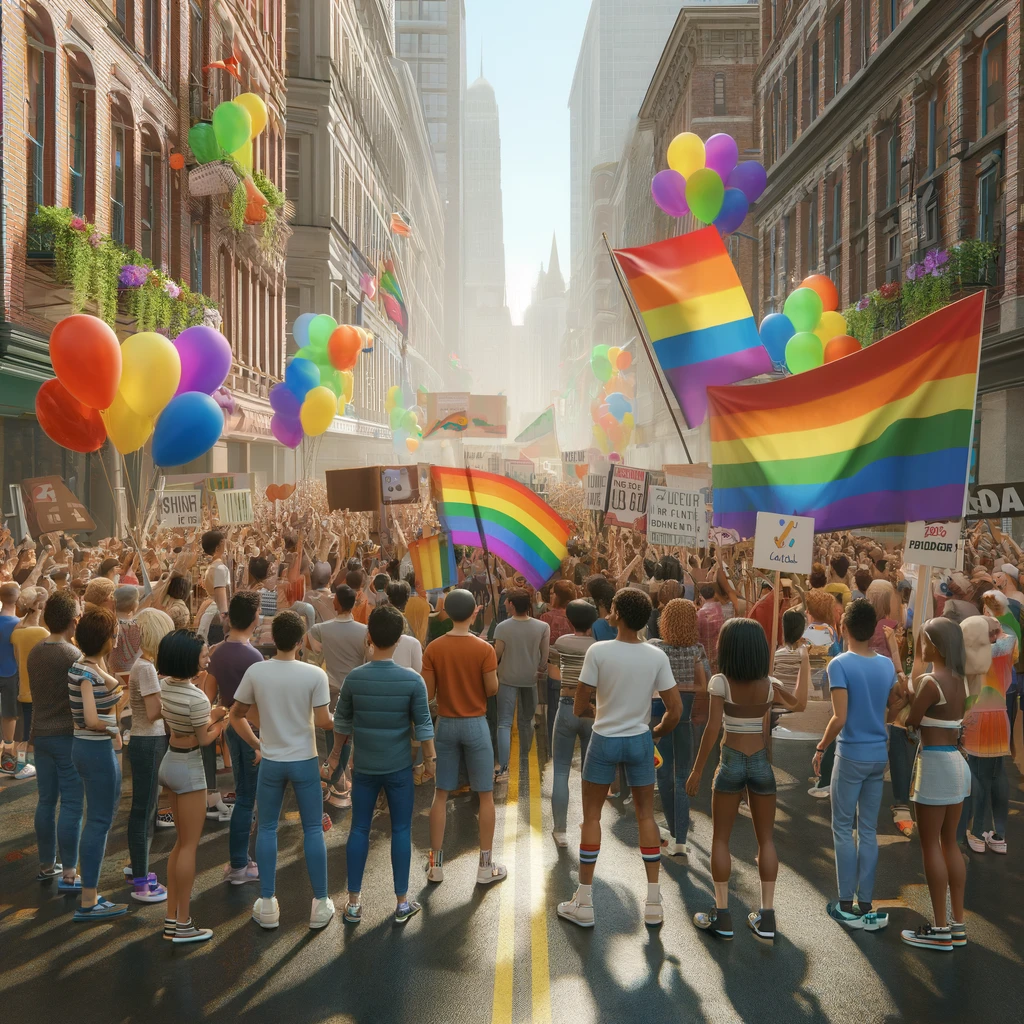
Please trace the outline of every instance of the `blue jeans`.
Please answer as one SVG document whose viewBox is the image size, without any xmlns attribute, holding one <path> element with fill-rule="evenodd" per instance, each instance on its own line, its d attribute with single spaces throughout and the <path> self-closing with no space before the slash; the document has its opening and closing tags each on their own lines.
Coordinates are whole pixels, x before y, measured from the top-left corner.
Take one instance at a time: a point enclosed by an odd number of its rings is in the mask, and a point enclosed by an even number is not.
<svg viewBox="0 0 1024 1024">
<path fill-rule="evenodd" d="M 167 735 L 154 736 L 138 735 L 132 737 L 127 750 L 132 776 L 132 801 L 128 819 L 127 834 L 129 852 L 134 878 L 146 878 L 149 871 L 149 855 L 155 824 L 160 787 L 159 780 L 159 767 L 168 745 Z"/>
<path fill-rule="evenodd" d="M 680 693 L 683 708 L 681 718 L 675 729 L 657 741 L 656 746 L 663 759 L 661 768 L 656 769 L 657 785 L 669 832 L 676 842 L 685 844 L 690 823 L 690 800 L 684 788 L 692 766 L 693 756 L 693 739 L 690 721 L 694 693 Z M 658 724 L 666 711 L 662 699 L 653 699 L 651 728 Z"/>
<path fill-rule="evenodd" d="M 581 765 L 585 762 L 594 722 L 594 718 L 580 718 L 573 713 L 573 698 L 565 697 L 560 700 L 554 723 L 554 734 L 552 743 L 553 775 L 551 800 L 554 832 L 566 832 L 569 797 L 569 776 L 577 738 L 580 743 Z"/>
<path fill-rule="evenodd" d="M 548 734 L 547 757 L 553 757 L 553 739 L 555 723 L 561 698 L 561 679 L 554 679 L 549 676 L 547 680 L 547 711 L 546 720 Z"/>
<path fill-rule="evenodd" d="M 1003 757 L 982 757 L 967 755 L 972 778 L 972 792 L 969 800 L 964 801 L 964 808 L 970 807 L 972 834 L 980 838 L 988 825 L 989 811 L 991 811 L 992 829 L 998 835 L 1005 837 L 1009 806 L 1009 784 Z"/>
<path fill-rule="evenodd" d="M 915 751 L 915 746 L 908 738 L 907 730 L 889 726 L 889 756 L 890 778 L 895 806 L 909 808 L 910 787 Z"/>
<path fill-rule="evenodd" d="M 37 775 L 38 801 L 34 821 L 40 864 L 46 865 L 56 863 L 58 849 L 60 862 L 70 870 L 78 865 L 84 800 L 84 786 L 72 759 L 73 736 L 69 735 L 38 736 L 33 740 Z M 60 801 L 59 818 L 57 814 L 58 797 Z"/>
<path fill-rule="evenodd" d="M 837 755 L 832 773 L 831 788 L 832 825 L 839 897 L 841 901 L 872 900 L 878 856 L 877 825 L 883 790 L 883 778 L 886 762 L 859 762 Z M 855 820 L 858 834 L 856 843 L 852 837 Z"/>
<path fill-rule="evenodd" d="M 354 771 L 352 778 L 352 821 L 347 843 L 347 861 L 348 891 L 356 893 L 360 892 L 369 846 L 369 834 L 377 798 L 382 787 L 386 795 L 391 822 L 391 860 L 396 897 L 408 893 L 411 853 L 411 827 L 414 799 L 414 788 L 412 767 L 386 774 L 367 774 Z"/>
<path fill-rule="evenodd" d="M 260 765 L 254 763 L 255 751 L 230 726 L 224 733 L 231 758 L 235 789 L 235 802 L 229 825 L 229 850 L 230 864 L 233 869 L 245 868 L 249 861 L 249 844 L 255 805 Z"/>
<path fill-rule="evenodd" d="M 72 760 L 84 786 L 86 802 L 86 813 L 80 841 L 80 862 L 83 888 L 93 889 L 97 887 L 107 840 L 121 791 L 121 771 L 110 739 L 96 740 L 85 740 L 75 737 L 72 747 Z"/>
<path fill-rule="evenodd" d="M 504 768 L 509 764 L 511 740 L 511 728 L 517 705 L 519 709 L 519 721 L 520 753 L 525 756 L 530 750 L 534 732 L 534 717 L 537 706 L 537 692 L 535 686 L 518 687 L 500 684 L 497 696 L 497 752 L 498 764 Z"/>
<path fill-rule="evenodd" d="M 257 787 L 257 800 L 261 811 L 256 843 L 256 858 L 259 869 L 262 898 L 275 896 L 275 888 L 278 845 L 277 832 L 286 785 L 290 780 L 296 799 L 303 831 L 303 842 L 306 865 L 314 895 L 318 899 L 327 898 L 328 892 L 326 847 L 322 824 L 322 801 L 318 760 L 314 757 L 298 761 L 280 761 L 262 760 L 259 769 Z"/>
</svg>

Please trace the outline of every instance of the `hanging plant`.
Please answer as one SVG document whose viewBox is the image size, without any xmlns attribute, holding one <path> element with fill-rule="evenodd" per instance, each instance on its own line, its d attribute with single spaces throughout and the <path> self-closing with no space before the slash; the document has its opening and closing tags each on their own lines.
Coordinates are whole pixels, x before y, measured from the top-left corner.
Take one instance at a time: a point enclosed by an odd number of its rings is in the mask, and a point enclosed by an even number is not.
<svg viewBox="0 0 1024 1024">
<path fill-rule="evenodd" d="M 241 179 L 233 190 L 228 208 L 228 220 L 233 230 L 241 231 L 245 225 L 245 219 L 248 202 L 248 195 L 243 178 Z"/>
<path fill-rule="evenodd" d="M 284 207 L 285 196 L 262 171 L 257 170 L 253 172 L 252 179 L 256 186 L 266 199 L 269 207 L 276 210 Z"/>
</svg>

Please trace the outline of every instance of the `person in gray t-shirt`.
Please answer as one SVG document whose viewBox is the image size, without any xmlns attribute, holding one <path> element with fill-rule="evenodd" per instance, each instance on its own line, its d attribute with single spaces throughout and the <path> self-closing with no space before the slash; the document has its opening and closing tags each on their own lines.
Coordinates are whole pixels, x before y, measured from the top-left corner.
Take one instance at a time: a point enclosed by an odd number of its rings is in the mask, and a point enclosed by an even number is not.
<svg viewBox="0 0 1024 1024">
<path fill-rule="evenodd" d="M 497 750 L 498 767 L 495 781 L 505 781 L 508 777 L 508 766 L 511 742 L 511 727 L 518 701 L 521 749 L 524 753 L 529 751 L 533 735 L 533 721 L 537 705 L 537 683 L 540 679 L 546 683 L 550 635 L 549 624 L 530 617 L 530 594 L 524 590 L 512 590 L 505 596 L 511 617 L 498 624 L 494 633 L 495 650 L 498 660 L 499 688 L 497 698 L 498 709 Z"/>
</svg>

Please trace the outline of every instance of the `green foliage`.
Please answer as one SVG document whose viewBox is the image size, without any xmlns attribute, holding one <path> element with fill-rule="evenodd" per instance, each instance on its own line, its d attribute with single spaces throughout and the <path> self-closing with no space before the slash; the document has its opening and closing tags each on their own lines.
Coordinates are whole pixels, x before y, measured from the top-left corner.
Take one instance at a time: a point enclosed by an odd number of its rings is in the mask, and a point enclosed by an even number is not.
<svg viewBox="0 0 1024 1024">
<path fill-rule="evenodd" d="M 904 326 L 911 324 L 936 311 L 949 303 L 951 292 L 951 281 L 949 273 L 943 273 L 937 277 L 927 272 L 916 279 L 908 279 L 902 286 L 902 305 Z"/>
<path fill-rule="evenodd" d="M 252 177 L 253 182 L 266 199 L 271 210 L 276 210 L 283 207 L 285 200 L 285 196 L 261 170 L 254 170 Z"/>
<path fill-rule="evenodd" d="M 995 285 L 999 247 L 994 243 L 970 239 L 959 243 L 949 251 L 948 275 L 956 282 L 957 287 L 986 284 Z"/>
<path fill-rule="evenodd" d="M 847 324 L 847 334 L 855 338 L 861 343 L 862 347 L 870 344 L 874 337 L 874 312 L 870 306 L 860 310 L 857 305 L 851 305 L 841 312 Z"/>
<path fill-rule="evenodd" d="M 228 210 L 228 220 L 233 230 L 241 231 L 245 225 L 245 216 L 248 203 L 248 196 L 243 179 L 239 181 L 232 194 Z"/>
</svg>

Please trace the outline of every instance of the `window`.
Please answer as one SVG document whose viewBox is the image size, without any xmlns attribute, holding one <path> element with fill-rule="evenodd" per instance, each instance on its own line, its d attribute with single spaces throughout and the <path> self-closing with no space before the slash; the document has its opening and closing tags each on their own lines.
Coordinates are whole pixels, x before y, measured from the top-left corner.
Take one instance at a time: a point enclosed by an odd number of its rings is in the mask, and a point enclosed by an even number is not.
<svg viewBox="0 0 1024 1024">
<path fill-rule="evenodd" d="M 939 245 L 941 241 L 939 214 L 939 203 L 938 178 L 927 186 L 919 201 L 920 248 L 927 249 Z"/>
<path fill-rule="evenodd" d="M 413 55 L 417 53 L 417 47 L 418 35 L 415 33 L 403 32 L 399 33 L 398 44 L 399 42 L 398 51 L 400 55 Z"/>
<path fill-rule="evenodd" d="M 826 225 L 826 241 L 827 273 L 837 287 L 841 288 L 842 224 L 842 179 L 837 174 L 826 183 L 829 206 L 828 205 L 829 216 Z"/>
<path fill-rule="evenodd" d="M 419 52 L 422 54 L 443 56 L 447 54 L 447 36 L 440 33 L 432 33 L 428 34 L 424 33 L 419 38 Z"/>
<path fill-rule="evenodd" d="M 772 162 L 776 161 L 781 153 L 781 131 L 782 127 L 781 112 L 781 87 L 777 82 L 772 92 L 771 107 L 770 149 Z"/>
<path fill-rule="evenodd" d="M 129 42 L 130 46 L 134 35 L 134 5 L 133 0 L 115 0 L 115 19 L 122 33 Z"/>
<path fill-rule="evenodd" d="M 935 97 L 929 102 L 928 117 L 928 146 L 927 173 L 930 175 L 947 163 L 949 154 L 949 107 L 944 85 L 937 90 Z"/>
<path fill-rule="evenodd" d="M 48 84 L 47 79 L 47 54 L 44 50 L 42 41 L 29 36 L 27 54 L 28 101 L 26 130 L 28 183 L 28 213 L 31 218 L 39 206 L 46 204 L 46 124 Z"/>
<path fill-rule="evenodd" d="M 883 38 L 892 32 L 897 26 L 899 19 L 899 0 L 879 0 L 879 38 Z"/>
<path fill-rule="evenodd" d="M 870 290 L 868 282 L 868 231 L 869 209 L 868 176 L 868 151 L 866 147 L 854 153 L 851 161 L 850 182 L 851 191 L 850 202 L 850 283 L 852 295 L 859 296 Z"/>
<path fill-rule="evenodd" d="M 68 50 L 69 89 L 68 117 L 67 121 L 69 188 L 69 208 L 78 216 L 91 220 L 94 216 L 94 194 L 92 159 L 94 155 L 92 140 L 95 111 L 95 99 L 94 80 L 91 68 L 86 58 L 76 51 Z"/>
<path fill-rule="evenodd" d="M 795 268 L 795 235 L 793 214 L 789 213 L 783 219 L 783 291 L 789 291 L 791 273 Z"/>
<path fill-rule="evenodd" d="M 297 221 L 298 200 L 301 178 L 301 138 L 297 135 L 287 135 L 286 140 L 286 152 L 285 195 L 293 197 L 293 223 Z"/>
<path fill-rule="evenodd" d="M 980 240 L 988 242 L 998 242 L 1000 233 L 998 221 L 999 194 L 999 177 L 1000 167 L 998 161 L 994 161 L 979 178 L 979 207 L 978 236 Z"/>
<path fill-rule="evenodd" d="M 204 287 L 203 265 L 204 261 L 204 228 L 202 220 L 192 219 L 190 233 L 190 274 L 189 279 L 191 291 L 202 294 Z"/>
<path fill-rule="evenodd" d="M 787 148 L 795 142 L 798 132 L 797 114 L 798 108 L 797 66 L 795 61 L 790 65 L 786 75 L 787 103 L 786 128 L 786 138 Z"/>
<path fill-rule="evenodd" d="M 448 98 L 446 93 L 425 93 L 422 98 L 424 115 L 425 118 L 430 119 L 445 118 L 447 115 L 447 100 Z"/>
<path fill-rule="evenodd" d="M 818 195 L 817 188 L 808 198 L 806 206 L 806 230 L 807 234 L 805 247 L 806 255 L 806 267 L 807 273 L 813 273 L 817 270 L 819 261 L 818 250 L 818 232 L 819 226 Z"/>
<path fill-rule="evenodd" d="M 203 75 L 202 68 L 204 63 L 203 54 L 203 16 L 202 9 L 196 0 L 191 0 L 189 7 L 189 106 L 192 122 L 202 119 L 203 109 Z"/>
<path fill-rule="evenodd" d="M 726 92 L 726 81 L 725 74 L 721 73 L 717 73 L 714 77 L 714 115 L 727 115 Z"/>
<path fill-rule="evenodd" d="M 819 89 L 819 66 L 820 62 L 819 47 L 819 43 L 816 38 L 811 47 L 810 70 L 810 117 L 813 121 L 818 115 Z"/>
<path fill-rule="evenodd" d="M 832 71 L 832 92 L 833 98 L 842 89 L 843 69 L 843 19 L 842 14 L 837 14 L 834 19 L 833 26 Z"/>
<path fill-rule="evenodd" d="M 447 65 L 444 63 L 420 63 L 420 84 L 426 86 L 447 87 Z"/>
<path fill-rule="evenodd" d="M 301 30 L 300 13 L 297 4 L 293 3 L 287 5 L 286 14 L 285 48 L 287 76 L 298 76 L 300 72 L 299 66 L 301 43 Z"/>
<path fill-rule="evenodd" d="M 143 50 L 146 63 L 155 70 L 159 67 L 159 0 L 143 0 Z"/>
<path fill-rule="evenodd" d="M 777 12 L 778 0 L 771 0 L 770 5 L 770 35 L 772 38 L 776 34 L 777 28 Z"/>
<path fill-rule="evenodd" d="M 420 19 L 429 21 L 442 22 L 447 21 L 447 5 L 446 0 L 422 0 L 420 7 Z"/>
<path fill-rule="evenodd" d="M 775 312 L 775 298 L 778 293 L 777 284 L 777 257 L 776 234 L 776 228 L 773 224 L 769 232 L 769 289 L 768 302 L 770 311 Z"/>
<path fill-rule="evenodd" d="M 901 272 L 901 245 L 900 222 L 900 211 L 897 207 L 886 221 L 884 231 L 886 249 L 885 280 L 889 283 L 900 280 Z"/>
<path fill-rule="evenodd" d="M 111 157 L 112 161 L 111 182 L 111 237 L 122 245 L 125 240 L 125 162 L 127 158 L 126 143 L 126 130 L 122 124 L 113 124 L 111 131 Z"/>
<path fill-rule="evenodd" d="M 143 149 L 141 171 L 141 226 L 140 251 L 143 257 L 159 266 L 161 256 L 160 233 L 160 225 L 158 221 L 159 199 L 159 178 L 162 168 L 159 149 L 159 143 L 149 128 L 143 130 Z"/>
<path fill-rule="evenodd" d="M 898 121 L 893 124 L 888 137 L 886 148 L 886 206 L 893 206 L 898 200 L 900 155 L 899 148 L 899 125 Z"/>
<path fill-rule="evenodd" d="M 981 88 L 981 138 L 1005 124 L 1007 114 L 1006 91 L 1006 32 L 1005 25 L 987 38 L 982 51 L 981 64 L 982 75 Z"/>
</svg>

